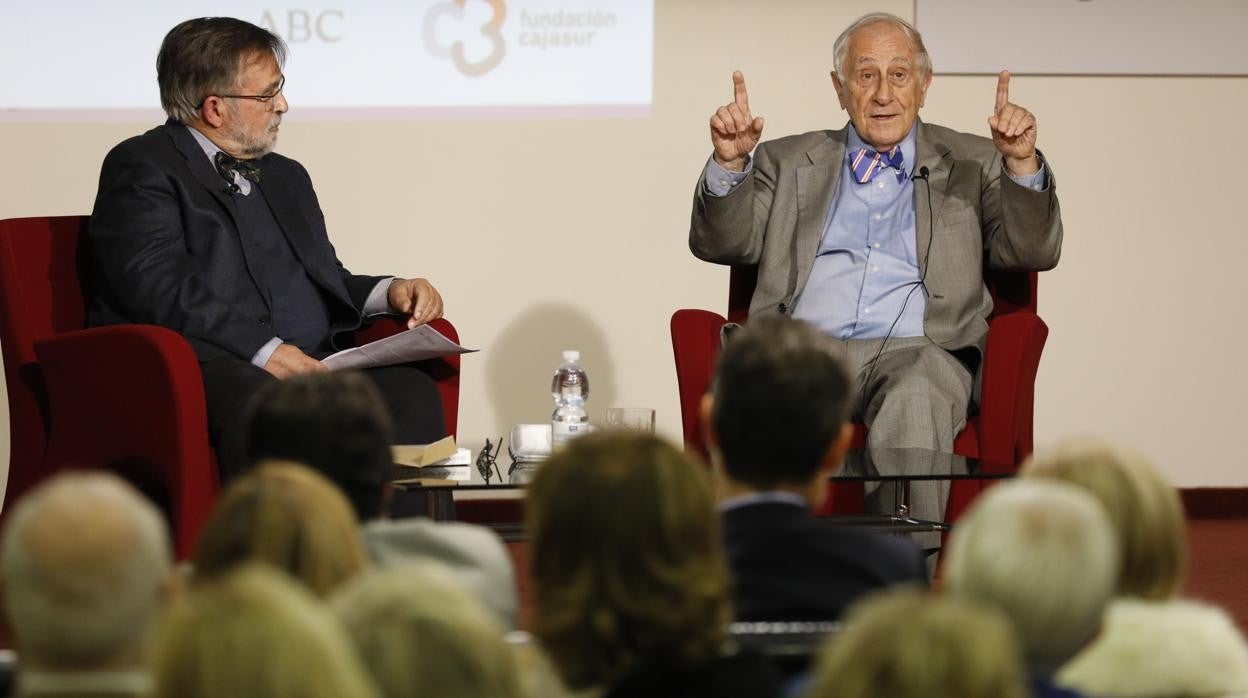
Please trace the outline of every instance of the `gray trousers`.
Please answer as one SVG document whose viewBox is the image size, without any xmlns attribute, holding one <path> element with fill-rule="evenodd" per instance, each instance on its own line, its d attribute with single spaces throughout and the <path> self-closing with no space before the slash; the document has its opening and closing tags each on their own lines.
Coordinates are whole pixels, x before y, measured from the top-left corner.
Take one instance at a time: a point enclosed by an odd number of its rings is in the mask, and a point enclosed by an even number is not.
<svg viewBox="0 0 1248 698">
<path fill-rule="evenodd" d="M 886 449 L 916 448 L 952 453 L 954 437 L 965 427 L 973 386 L 973 377 L 968 369 L 950 353 L 934 344 L 927 337 L 892 337 L 877 358 L 882 339 L 834 340 L 836 350 L 855 379 L 854 418 L 868 426 L 868 443 L 877 469 L 882 476 L 900 473 L 903 465 L 888 458 Z M 909 496 L 910 517 L 943 521 L 950 481 L 911 482 Z M 897 489 L 896 483 L 867 482 L 866 512 L 878 514 L 894 514 Z M 926 548 L 939 547 L 939 534 L 916 534 L 915 539 Z"/>
</svg>

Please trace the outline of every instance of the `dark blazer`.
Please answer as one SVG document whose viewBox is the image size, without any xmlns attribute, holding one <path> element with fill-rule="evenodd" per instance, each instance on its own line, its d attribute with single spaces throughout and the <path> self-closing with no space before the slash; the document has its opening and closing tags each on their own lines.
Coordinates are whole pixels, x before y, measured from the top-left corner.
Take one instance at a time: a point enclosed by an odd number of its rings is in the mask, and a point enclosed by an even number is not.
<svg viewBox="0 0 1248 698">
<path fill-rule="evenodd" d="M 849 605 L 866 593 L 892 585 L 907 583 L 928 584 L 925 560 L 918 546 L 908 539 L 881 535 L 855 528 L 819 526 L 807 508 L 784 502 L 760 502 L 729 509 L 722 514 L 726 552 L 734 587 L 735 616 L 738 621 L 838 620 Z"/>
<path fill-rule="evenodd" d="M 82 261 L 90 325 L 137 323 L 161 325 L 184 334 L 202 362 L 228 354 L 248 360 L 273 337 L 271 300 L 261 290 L 252 272 L 265 263 L 240 235 L 238 210 L 226 184 L 186 126 L 172 121 L 117 145 L 105 158 Z M 296 255 L 327 304 L 332 333 L 357 328 L 363 320 L 360 311 L 371 290 L 383 277 L 353 275 L 342 266 L 328 238 L 323 217 L 308 173 L 297 161 L 272 153 L 261 159 L 263 193 Z"/>
</svg>

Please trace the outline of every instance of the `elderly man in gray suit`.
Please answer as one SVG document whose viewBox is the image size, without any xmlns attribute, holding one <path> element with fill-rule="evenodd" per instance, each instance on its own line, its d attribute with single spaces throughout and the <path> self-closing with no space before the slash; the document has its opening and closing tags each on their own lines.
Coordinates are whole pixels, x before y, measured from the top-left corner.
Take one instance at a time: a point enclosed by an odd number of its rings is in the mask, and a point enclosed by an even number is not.
<svg viewBox="0 0 1248 698">
<path fill-rule="evenodd" d="M 1001 72 L 989 125 L 992 140 L 921 122 L 917 117 L 932 79 L 930 58 L 917 31 L 904 20 L 889 14 L 870 14 L 854 22 L 834 43 L 833 85 L 851 123 L 842 129 L 818 131 L 759 143 L 764 120 L 751 114 L 743 75 L 733 73 L 734 101 L 718 109 L 709 121 L 714 152 L 696 189 L 689 247 L 698 258 L 721 264 L 758 264 L 758 281 L 749 314 L 786 314 L 806 320 L 830 334 L 856 374 L 859 387 L 853 415 L 868 425 L 871 448 L 912 447 L 951 451 L 954 437 L 964 427 L 984 346 L 992 300 L 982 280 L 982 268 L 1051 269 L 1058 261 L 1063 233 L 1053 175 L 1036 147 L 1035 115 L 1008 100 L 1009 72 Z"/>
</svg>

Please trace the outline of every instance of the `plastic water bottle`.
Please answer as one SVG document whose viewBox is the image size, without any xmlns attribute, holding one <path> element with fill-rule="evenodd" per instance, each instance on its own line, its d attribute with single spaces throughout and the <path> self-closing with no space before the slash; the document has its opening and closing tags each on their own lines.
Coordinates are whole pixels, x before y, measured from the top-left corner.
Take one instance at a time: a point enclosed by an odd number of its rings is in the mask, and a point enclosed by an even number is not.
<svg viewBox="0 0 1248 698">
<path fill-rule="evenodd" d="M 552 446 L 556 449 L 589 430 L 588 415 L 585 406 L 589 393 L 589 381 L 586 373 L 579 363 L 580 351 L 569 350 L 562 352 L 563 362 L 553 375 L 551 391 L 556 407 L 552 415 Z"/>
</svg>

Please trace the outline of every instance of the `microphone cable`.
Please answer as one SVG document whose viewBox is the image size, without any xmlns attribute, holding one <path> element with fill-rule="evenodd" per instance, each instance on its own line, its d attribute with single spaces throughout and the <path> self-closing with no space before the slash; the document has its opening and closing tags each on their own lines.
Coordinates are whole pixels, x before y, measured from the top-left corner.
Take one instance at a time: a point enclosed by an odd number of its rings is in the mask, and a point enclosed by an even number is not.
<svg viewBox="0 0 1248 698">
<path fill-rule="evenodd" d="M 869 369 L 859 388 L 858 402 L 862 405 L 865 414 L 866 405 L 862 404 L 865 397 L 865 391 L 870 382 L 882 353 L 894 330 L 904 313 L 909 301 L 915 290 L 921 287 L 925 287 L 925 280 L 928 270 L 928 261 L 934 236 L 934 215 L 930 193 L 929 170 L 926 166 L 921 166 L 911 180 L 916 181 L 920 180 L 924 182 L 927 204 L 929 211 L 929 238 L 923 260 L 923 270 L 919 281 L 911 283 L 911 287 L 904 300 L 902 306 L 887 332 L 876 353 L 869 363 Z"/>
</svg>

